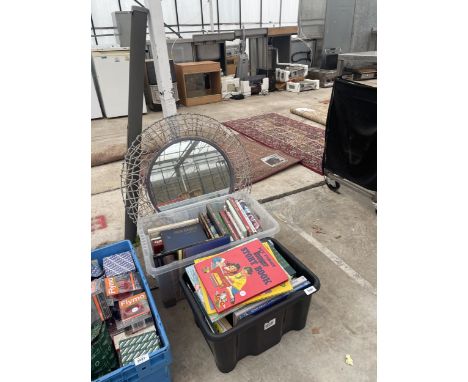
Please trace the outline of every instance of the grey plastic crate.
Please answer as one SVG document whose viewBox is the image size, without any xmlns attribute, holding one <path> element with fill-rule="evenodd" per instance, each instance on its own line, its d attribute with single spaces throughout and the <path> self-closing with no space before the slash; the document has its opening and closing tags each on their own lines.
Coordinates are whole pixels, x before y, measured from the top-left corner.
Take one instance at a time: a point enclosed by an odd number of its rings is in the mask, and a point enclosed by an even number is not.
<svg viewBox="0 0 468 382">
<path fill-rule="evenodd" d="M 193 263 L 195 259 L 225 250 L 231 247 L 254 238 L 274 237 L 275 234 L 279 232 L 279 225 L 273 217 L 254 199 L 246 191 L 239 191 L 239 192 L 197 202 L 184 206 L 172 209 L 138 219 L 138 233 L 141 243 L 146 271 L 150 276 L 154 277 L 159 288 L 158 292 L 165 306 L 175 305 L 178 300 L 184 298 L 179 282 L 180 275 L 182 275 L 185 268 Z M 161 267 L 155 267 L 153 257 L 153 252 L 151 242 L 148 233 L 148 229 L 179 222 L 190 219 L 196 218 L 200 212 L 206 212 L 206 204 L 213 203 L 217 206 L 221 207 L 226 199 L 230 196 L 243 199 L 247 204 L 253 213 L 257 215 L 260 220 L 262 231 L 253 235 L 218 248 L 198 254 L 189 258 L 173 262 Z"/>
</svg>

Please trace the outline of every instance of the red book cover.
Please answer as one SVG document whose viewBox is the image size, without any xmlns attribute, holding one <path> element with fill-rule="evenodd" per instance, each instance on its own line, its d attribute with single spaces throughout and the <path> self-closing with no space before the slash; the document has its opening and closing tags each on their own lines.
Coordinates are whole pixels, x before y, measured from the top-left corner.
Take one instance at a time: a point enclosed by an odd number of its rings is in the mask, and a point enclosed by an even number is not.
<svg viewBox="0 0 468 382">
<path fill-rule="evenodd" d="M 225 223 L 228 227 L 232 234 L 233 238 L 233 240 L 239 240 L 240 238 L 239 234 L 238 234 L 237 230 L 233 225 L 233 224 L 228 216 L 224 210 L 222 210 L 221 209 L 220 214 Z"/>
<path fill-rule="evenodd" d="M 237 305 L 251 298 L 288 280 L 288 275 L 278 263 L 275 258 L 266 251 L 262 244 L 257 238 L 246 243 L 199 262 L 195 266 L 196 271 L 209 297 L 213 303 L 217 312 L 220 313 Z"/>
</svg>

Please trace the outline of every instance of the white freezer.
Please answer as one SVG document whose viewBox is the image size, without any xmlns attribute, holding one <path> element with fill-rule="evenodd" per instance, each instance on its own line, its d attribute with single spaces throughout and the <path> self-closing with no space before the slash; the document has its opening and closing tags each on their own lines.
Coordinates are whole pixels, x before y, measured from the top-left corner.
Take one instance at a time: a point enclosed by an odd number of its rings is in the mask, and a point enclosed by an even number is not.
<svg viewBox="0 0 468 382">
<path fill-rule="evenodd" d="M 100 96 L 103 112 L 107 118 L 110 118 L 128 115 L 129 70 L 129 66 L 130 52 L 128 48 L 116 48 L 118 49 L 92 50 L 92 59 L 95 77 L 97 82 L 96 84 Z M 143 97 L 143 113 L 147 112 L 144 96 Z"/>
</svg>

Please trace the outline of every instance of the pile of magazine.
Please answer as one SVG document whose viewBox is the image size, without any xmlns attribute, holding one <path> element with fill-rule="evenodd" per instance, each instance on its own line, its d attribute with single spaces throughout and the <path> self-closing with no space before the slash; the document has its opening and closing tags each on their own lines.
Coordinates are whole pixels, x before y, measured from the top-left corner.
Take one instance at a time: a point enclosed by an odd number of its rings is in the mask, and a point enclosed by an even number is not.
<svg viewBox="0 0 468 382">
<path fill-rule="evenodd" d="M 230 197 L 225 202 L 211 203 L 207 204 L 205 212 L 200 212 L 196 218 L 162 226 L 148 229 L 148 233 L 152 246 L 155 267 L 163 266 L 177 260 L 181 260 L 228 244 L 233 241 L 241 240 L 262 231 L 260 220 L 248 207 L 244 200 Z"/>
<path fill-rule="evenodd" d="M 102 266 L 97 260 L 91 260 L 91 316 L 92 338 L 92 373 L 94 379 L 131 362 L 140 355 L 148 353 L 160 348 L 160 340 L 156 329 L 146 293 L 144 292 L 140 276 L 136 269 L 130 252 L 124 252 L 103 258 Z"/>
<path fill-rule="evenodd" d="M 195 260 L 193 264 L 185 269 L 194 290 L 196 298 L 208 324 L 213 333 L 223 333 L 236 326 L 245 318 L 259 313 L 279 302 L 295 291 L 308 288 L 312 284 L 303 276 L 298 277 L 294 269 L 277 250 L 271 240 L 263 240 L 253 239 L 242 244 L 223 252 Z"/>
</svg>

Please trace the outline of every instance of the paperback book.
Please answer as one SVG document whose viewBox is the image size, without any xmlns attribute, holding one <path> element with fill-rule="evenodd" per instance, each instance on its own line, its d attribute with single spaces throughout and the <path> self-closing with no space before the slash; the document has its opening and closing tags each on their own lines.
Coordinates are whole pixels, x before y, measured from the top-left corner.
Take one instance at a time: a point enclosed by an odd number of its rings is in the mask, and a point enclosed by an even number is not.
<svg viewBox="0 0 468 382">
<path fill-rule="evenodd" d="M 263 311 L 269 307 L 278 303 L 287 297 L 291 293 L 288 293 L 278 296 L 262 301 L 251 304 L 244 307 L 233 312 L 233 323 L 235 327 L 241 319 L 246 317 L 252 315 L 258 314 L 259 312 Z M 304 276 L 301 276 L 292 280 L 293 291 L 304 289 L 311 284 Z"/>
<path fill-rule="evenodd" d="M 213 303 L 217 313 L 223 312 L 244 302 L 261 293 L 289 280 L 288 275 L 273 256 L 267 251 L 257 238 L 246 243 L 195 264 L 195 269 L 210 299 Z"/>
<path fill-rule="evenodd" d="M 217 313 L 203 285 L 200 281 L 193 264 L 185 269 L 194 289 L 196 294 L 209 319 L 213 323 L 222 318 L 228 315 L 237 309 L 244 306 L 289 292 L 292 290 L 292 285 L 289 280 L 256 296 L 235 307 L 220 314 Z M 206 259 L 210 259 L 218 255 L 213 255 L 194 260 L 195 264 Z M 262 242 L 262 245 L 271 253 L 271 248 L 266 242 Z"/>
</svg>

